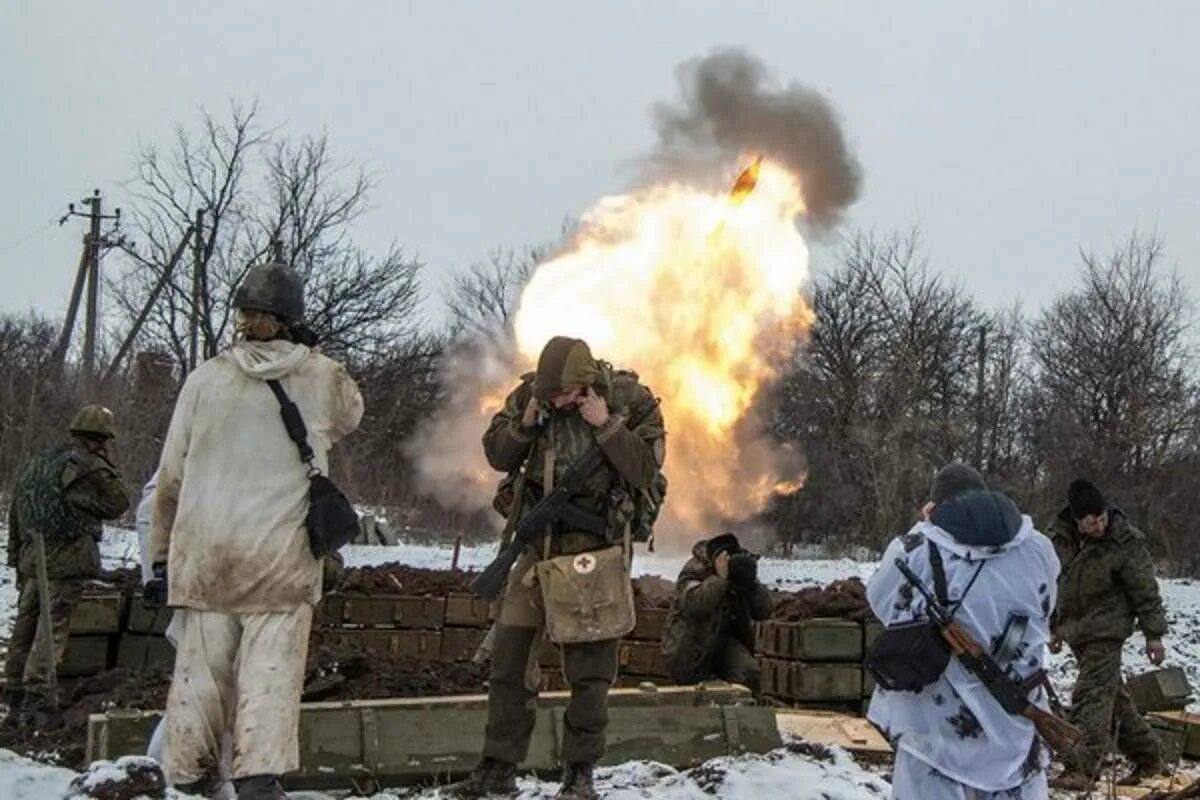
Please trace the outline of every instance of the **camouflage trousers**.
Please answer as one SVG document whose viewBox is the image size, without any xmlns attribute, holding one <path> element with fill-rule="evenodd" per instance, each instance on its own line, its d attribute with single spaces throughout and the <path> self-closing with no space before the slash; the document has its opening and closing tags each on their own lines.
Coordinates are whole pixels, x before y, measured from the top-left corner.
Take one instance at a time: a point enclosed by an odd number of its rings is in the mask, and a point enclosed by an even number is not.
<svg viewBox="0 0 1200 800">
<path fill-rule="evenodd" d="M 753 653 L 740 641 L 733 637 L 724 637 L 717 645 L 712 656 L 703 663 L 695 664 L 673 663 L 669 665 L 672 679 L 681 684 L 693 684 L 714 678 L 746 686 L 757 696 L 760 690 L 761 676 L 759 665 Z"/>
<path fill-rule="evenodd" d="M 36 579 L 26 578 L 21 584 L 17 605 L 17 611 L 9 643 L 5 669 L 6 686 L 11 689 L 23 688 L 34 693 L 44 691 L 48 682 L 48 662 L 40 610 L 40 596 Z M 53 580 L 49 582 L 51 636 L 55 670 L 61 665 L 67 643 L 71 615 L 81 596 L 84 582 L 80 580 Z"/>
<path fill-rule="evenodd" d="M 1078 666 L 1078 677 L 1072 696 L 1071 721 L 1084 731 L 1083 739 L 1067 760 L 1068 764 L 1086 775 L 1097 776 L 1104 756 L 1111 751 L 1112 736 L 1115 730 L 1117 749 L 1136 764 L 1149 765 L 1161 761 L 1161 749 L 1157 736 L 1142 717 L 1125 687 L 1121 672 L 1122 641 L 1105 640 L 1072 647 Z"/>
<path fill-rule="evenodd" d="M 543 639 L 544 608 L 538 587 L 523 579 L 537 559 L 523 556 L 515 566 L 500 608 L 492 651 L 493 661 L 489 680 L 488 713 L 483 756 L 518 764 L 526 759 L 534 726 L 540 674 L 537 665 L 540 646 Z M 605 751 L 608 719 L 608 693 L 616 678 L 618 663 L 618 640 L 562 645 L 563 674 L 572 691 L 564 715 L 562 759 L 564 763 L 596 763 Z"/>
</svg>

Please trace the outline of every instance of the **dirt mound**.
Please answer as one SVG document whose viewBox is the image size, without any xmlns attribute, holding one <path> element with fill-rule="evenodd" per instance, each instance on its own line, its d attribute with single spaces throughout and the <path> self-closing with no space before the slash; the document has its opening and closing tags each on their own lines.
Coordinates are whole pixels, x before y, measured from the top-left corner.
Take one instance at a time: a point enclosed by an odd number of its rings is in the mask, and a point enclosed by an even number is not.
<svg viewBox="0 0 1200 800">
<path fill-rule="evenodd" d="M 347 569 L 338 591 L 350 594 L 398 594 L 422 596 L 439 596 L 451 593 L 469 592 L 469 583 L 476 577 L 474 572 L 417 568 L 397 563 L 390 563 L 381 565 Z"/>
<path fill-rule="evenodd" d="M 665 609 L 670 607 L 674 590 L 674 583 L 659 576 L 644 576 L 633 579 L 633 586 L 636 606 L 640 608 L 655 609 Z"/>
<path fill-rule="evenodd" d="M 389 656 L 385 658 L 369 658 L 359 652 L 342 651 L 328 646 L 324 646 L 310 656 L 304 701 L 329 700 L 359 700 L 395 697 L 421 697 L 460 694 L 478 694 L 484 692 L 489 666 L 466 662 L 439 662 L 403 656 Z"/>
<path fill-rule="evenodd" d="M 830 617 L 857 620 L 869 619 L 872 615 L 867 599 L 865 586 L 858 577 L 834 581 L 826 587 L 806 587 L 795 592 L 773 592 L 774 606 L 773 618 L 777 620 L 794 621 L 818 617 Z"/>
<path fill-rule="evenodd" d="M 7 722 L 0 726 L 0 747 L 31 757 L 38 757 L 72 769 L 85 767 L 88 715 L 105 712 L 114 708 L 150 710 L 162 709 L 165 705 L 170 679 L 169 672 L 135 673 L 119 667 L 79 681 L 64 695 L 61 725 L 38 725 L 33 727 L 19 728 Z"/>
</svg>

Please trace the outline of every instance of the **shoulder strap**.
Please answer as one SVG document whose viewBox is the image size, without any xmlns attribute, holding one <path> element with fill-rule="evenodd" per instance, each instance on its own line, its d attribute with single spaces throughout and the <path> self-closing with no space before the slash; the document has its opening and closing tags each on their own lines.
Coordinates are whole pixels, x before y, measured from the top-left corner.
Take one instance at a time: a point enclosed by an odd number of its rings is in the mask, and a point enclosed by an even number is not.
<svg viewBox="0 0 1200 800">
<path fill-rule="evenodd" d="M 279 403 L 281 415 L 288 435 L 297 446 L 301 461 L 308 467 L 310 475 L 320 473 L 313 463 L 315 455 L 307 439 L 307 429 L 298 408 L 288 395 L 278 380 L 271 379 L 266 381 Z"/>
<path fill-rule="evenodd" d="M 928 541 L 929 557 L 933 573 L 935 594 L 939 603 L 944 607 L 950 610 L 951 616 L 957 613 L 979 576 L 986 562 L 981 560 L 973 575 L 958 600 L 952 604 L 948 601 L 948 592 L 943 560 L 939 549 L 933 542 Z"/>
</svg>

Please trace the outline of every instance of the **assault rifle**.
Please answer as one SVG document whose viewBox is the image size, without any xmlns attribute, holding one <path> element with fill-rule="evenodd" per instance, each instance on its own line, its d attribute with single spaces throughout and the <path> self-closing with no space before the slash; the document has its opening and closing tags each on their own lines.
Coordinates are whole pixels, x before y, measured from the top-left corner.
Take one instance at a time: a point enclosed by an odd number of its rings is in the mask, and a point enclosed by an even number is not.
<svg viewBox="0 0 1200 800">
<path fill-rule="evenodd" d="M 571 499 L 601 464 L 604 457 L 599 443 L 593 443 L 587 452 L 571 465 L 549 494 L 542 497 L 517 523 L 510 542 L 470 585 L 471 592 L 477 596 L 491 600 L 498 598 L 503 591 L 513 564 L 527 546 L 534 544 L 546 531 L 549 525 L 561 521 L 576 529 L 601 533 L 608 522 L 605 518 L 579 508 L 571 503 Z M 657 400 L 635 420 L 626 424 L 634 430 L 648 419 L 658 405 Z"/>
<path fill-rule="evenodd" d="M 1028 699 L 1027 688 L 1007 674 L 965 628 L 953 619 L 952 614 L 943 606 L 902 559 L 897 558 L 895 564 L 910 584 L 924 597 L 930 618 L 949 645 L 952 652 L 969 672 L 979 679 L 1004 710 L 1013 715 L 1022 716 L 1032 721 L 1038 733 L 1055 753 L 1064 754 L 1071 750 L 1082 736 L 1082 731 L 1071 723 L 1035 705 Z"/>
</svg>

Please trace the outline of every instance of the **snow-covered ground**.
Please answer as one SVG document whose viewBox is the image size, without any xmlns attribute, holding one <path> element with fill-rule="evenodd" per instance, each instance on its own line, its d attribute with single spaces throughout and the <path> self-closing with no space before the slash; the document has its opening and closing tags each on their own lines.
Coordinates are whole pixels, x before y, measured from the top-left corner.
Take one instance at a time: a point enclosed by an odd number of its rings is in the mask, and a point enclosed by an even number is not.
<svg viewBox="0 0 1200 800">
<path fill-rule="evenodd" d="M 718 759 L 684 773 L 649 762 L 634 762 L 598 772 L 603 795 L 620 800 L 651 797 L 669 799 L 720 797 L 739 799 L 766 796 L 839 800 L 885 798 L 891 789 L 879 774 L 858 765 L 842 751 L 816 752 L 796 744 L 763 756 Z M 1189 580 L 1163 580 L 1162 586 L 1172 632 L 1167 640 L 1168 664 L 1184 667 L 1193 686 L 1200 687 L 1200 584 Z M 854 576 L 867 579 L 877 566 L 874 562 L 813 558 L 790 560 L 764 558 L 760 563 L 760 577 L 775 589 L 794 589 Z M 0 749 L 0 799 L 33 800 L 63 797 L 75 773 L 22 758 Z M 363 566 L 396 561 L 427 568 L 449 568 L 453 549 L 426 545 L 402 545 L 395 547 L 350 546 L 344 552 L 348 566 Z M 137 566 L 138 549 L 135 533 L 119 529 L 107 529 L 101 546 L 105 567 Z M 635 573 L 673 579 L 687 558 L 686 553 L 637 553 Z M 11 569 L 0 567 L 0 642 L 7 638 L 15 608 L 16 592 Z M 1052 677 L 1060 692 L 1067 696 L 1075 675 L 1074 661 L 1066 652 L 1052 659 Z M 487 564 L 495 554 L 495 546 L 462 548 L 459 561 L 462 568 L 476 568 Z M 1126 647 L 1125 671 L 1135 673 L 1151 668 L 1137 636 Z M 557 788 L 555 783 L 526 778 L 521 785 L 523 800 L 552 797 Z M 373 800 L 435 800 L 440 796 L 435 788 L 378 794 Z M 324 800 L 333 796 L 317 793 L 295 793 L 298 800 Z M 0 526 L 0 557 L 8 537 Z"/>
</svg>

